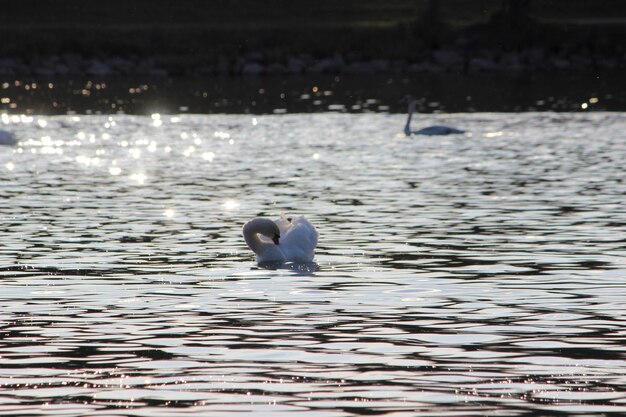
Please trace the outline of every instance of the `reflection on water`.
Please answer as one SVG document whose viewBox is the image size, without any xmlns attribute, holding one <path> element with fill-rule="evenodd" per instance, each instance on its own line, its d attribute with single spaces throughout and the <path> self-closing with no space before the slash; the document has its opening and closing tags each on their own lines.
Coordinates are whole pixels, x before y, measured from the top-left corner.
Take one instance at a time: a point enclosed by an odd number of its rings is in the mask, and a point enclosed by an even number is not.
<svg viewBox="0 0 626 417">
<path fill-rule="evenodd" d="M 8 125 L 22 140 L 17 148 L 0 148 L 0 228 L 0 415 L 45 415 L 203 415 L 288 415 L 343 416 L 369 414 L 396 416 L 431 415 L 622 415 L 626 413 L 625 302 L 626 209 L 623 204 L 626 117 L 620 113 L 562 114 L 530 113 L 418 116 L 413 126 L 449 123 L 472 132 L 467 136 L 437 138 L 401 136 L 404 116 L 327 114 L 267 116 L 75 116 L 11 118 Z M 258 267 L 242 241 L 240 228 L 248 218 L 285 213 L 308 216 L 321 233 L 316 266 L 310 269 Z"/>
<path fill-rule="evenodd" d="M 17 114 L 65 114 L 69 112 L 88 113 L 119 113 L 148 115 L 154 113 L 249 113 L 258 114 L 310 112 L 343 112 L 356 113 L 381 112 L 404 113 L 407 109 L 406 95 L 416 97 L 416 110 L 422 113 L 445 112 L 577 111 L 603 110 L 614 111 L 626 111 L 626 81 L 621 72 L 598 73 L 584 73 L 550 74 L 483 74 L 465 75 L 444 73 L 426 74 L 391 74 L 384 76 L 337 76 L 329 75 L 274 77 L 174 78 L 135 79 L 131 77 L 111 78 L 105 81 L 92 79 L 26 80 L 0 79 L 3 100 L 0 104 L 0 110 Z M 162 123 L 157 117 L 154 124 Z"/>
</svg>

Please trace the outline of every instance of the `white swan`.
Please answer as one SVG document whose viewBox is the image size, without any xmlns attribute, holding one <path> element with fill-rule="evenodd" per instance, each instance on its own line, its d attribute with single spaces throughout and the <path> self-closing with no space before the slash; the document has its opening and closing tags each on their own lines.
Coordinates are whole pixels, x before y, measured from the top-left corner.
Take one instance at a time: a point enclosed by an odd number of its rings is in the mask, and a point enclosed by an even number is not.
<svg viewBox="0 0 626 417">
<path fill-rule="evenodd" d="M 14 145 L 17 141 L 16 139 L 11 132 L 3 130 L 0 130 L 0 145 Z"/>
<path fill-rule="evenodd" d="M 243 227 L 243 235 L 247 245 L 256 254 L 257 263 L 280 262 L 288 262 L 305 263 L 312 262 L 318 239 L 318 233 L 314 226 L 302 216 L 292 220 L 281 216 L 278 220 L 273 220 L 266 218 L 256 218 L 246 223 Z"/>
<path fill-rule="evenodd" d="M 417 130 L 413 131 L 410 128 L 410 124 L 413 114 L 415 110 L 415 101 L 409 98 L 408 115 L 406 124 L 404 128 L 404 132 L 406 136 L 415 135 L 440 135 L 461 134 L 466 133 L 462 130 L 442 125 L 437 125 L 431 126 Z"/>
</svg>

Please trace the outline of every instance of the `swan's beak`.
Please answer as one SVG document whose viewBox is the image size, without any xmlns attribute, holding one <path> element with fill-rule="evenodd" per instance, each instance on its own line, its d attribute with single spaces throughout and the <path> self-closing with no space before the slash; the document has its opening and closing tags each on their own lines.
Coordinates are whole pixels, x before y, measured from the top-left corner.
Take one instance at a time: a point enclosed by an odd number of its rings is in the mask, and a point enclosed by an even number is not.
<svg viewBox="0 0 626 417">
<path fill-rule="evenodd" d="M 276 233 L 272 239 L 272 241 L 273 241 L 275 245 L 279 245 L 279 243 L 280 235 L 277 234 Z"/>
</svg>

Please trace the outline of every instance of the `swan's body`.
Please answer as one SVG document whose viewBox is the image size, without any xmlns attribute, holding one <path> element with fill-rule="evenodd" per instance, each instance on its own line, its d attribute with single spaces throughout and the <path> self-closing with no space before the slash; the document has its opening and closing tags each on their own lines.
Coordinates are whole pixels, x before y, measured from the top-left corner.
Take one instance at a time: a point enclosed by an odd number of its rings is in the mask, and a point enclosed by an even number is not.
<svg viewBox="0 0 626 417">
<path fill-rule="evenodd" d="M 439 135 L 461 134 L 466 133 L 462 130 L 442 125 L 437 125 L 431 126 L 414 131 L 410 129 L 410 124 L 413 114 L 415 110 L 415 103 L 413 100 L 409 100 L 408 115 L 407 121 L 405 125 L 404 132 L 406 136 L 415 135 L 430 135 L 428 136 Z"/>
<path fill-rule="evenodd" d="M 243 235 L 247 245 L 256 255 L 258 263 L 281 262 L 290 262 L 303 263 L 312 262 L 318 238 L 318 233 L 313 225 L 303 217 L 296 218 L 292 220 L 281 216 L 278 220 L 263 218 L 256 218 L 243 225 Z"/>
<path fill-rule="evenodd" d="M 17 141 L 11 132 L 3 130 L 0 130 L 0 145 L 14 145 Z"/>
</svg>

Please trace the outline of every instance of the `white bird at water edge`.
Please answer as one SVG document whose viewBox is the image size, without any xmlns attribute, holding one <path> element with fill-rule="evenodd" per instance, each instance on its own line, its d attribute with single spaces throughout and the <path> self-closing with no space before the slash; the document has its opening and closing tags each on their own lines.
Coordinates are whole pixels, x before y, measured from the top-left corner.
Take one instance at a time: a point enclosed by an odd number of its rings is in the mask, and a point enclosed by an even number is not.
<svg viewBox="0 0 626 417">
<path fill-rule="evenodd" d="M 313 261 L 318 239 L 318 233 L 314 226 L 306 219 L 302 217 L 291 219 L 282 216 L 278 219 L 274 220 L 266 218 L 256 218 L 244 224 L 242 232 L 247 245 L 256 255 L 257 263 L 282 262 L 309 263 Z"/>
<path fill-rule="evenodd" d="M 410 125 L 413 114 L 415 110 L 415 102 L 413 99 L 409 99 L 408 111 L 408 115 L 406 123 L 404 128 L 404 132 L 406 136 L 417 135 L 426 135 L 430 136 L 439 135 L 462 134 L 466 131 L 446 126 L 440 125 L 435 125 L 427 127 L 417 130 L 411 130 Z"/>
</svg>

